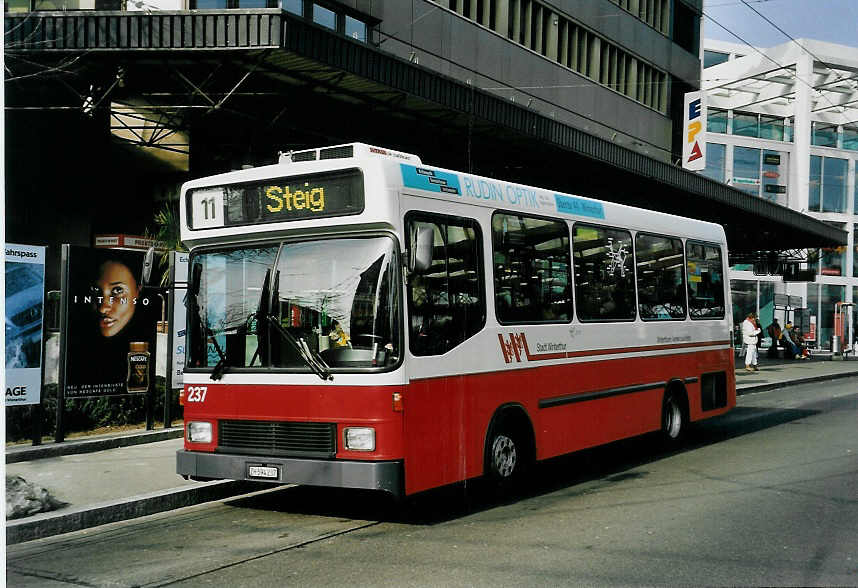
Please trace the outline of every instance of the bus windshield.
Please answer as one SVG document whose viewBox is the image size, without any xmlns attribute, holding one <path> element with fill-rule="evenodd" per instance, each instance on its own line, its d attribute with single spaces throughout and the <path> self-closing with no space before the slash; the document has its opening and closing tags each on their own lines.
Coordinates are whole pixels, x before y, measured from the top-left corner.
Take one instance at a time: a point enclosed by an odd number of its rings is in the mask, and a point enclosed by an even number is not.
<svg viewBox="0 0 858 588">
<path fill-rule="evenodd" d="M 398 363 L 400 355 L 400 298 L 397 286 L 398 257 L 394 239 L 387 236 L 328 238 L 199 253 L 191 261 L 199 277 L 196 311 L 189 313 L 187 367 L 279 368 L 291 371 L 308 371 L 312 369 L 308 356 L 319 359 L 334 371 L 390 367 Z"/>
</svg>

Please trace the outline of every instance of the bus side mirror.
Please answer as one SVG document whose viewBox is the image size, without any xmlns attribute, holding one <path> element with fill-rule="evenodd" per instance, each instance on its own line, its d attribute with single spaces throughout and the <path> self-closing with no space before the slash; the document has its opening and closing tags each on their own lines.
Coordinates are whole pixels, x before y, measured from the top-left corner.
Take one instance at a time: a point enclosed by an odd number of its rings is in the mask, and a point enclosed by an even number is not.
<svg viewBox="0 0 858 588">
<path fill-rule="evenodd" d="M 434 244 L 434 232 L 431 227 L 423 226 L 417 226 L 412 243 L 409 267 L 411 272 L 420 273 L 425 272 L 432 264 Z"/>
</svg>

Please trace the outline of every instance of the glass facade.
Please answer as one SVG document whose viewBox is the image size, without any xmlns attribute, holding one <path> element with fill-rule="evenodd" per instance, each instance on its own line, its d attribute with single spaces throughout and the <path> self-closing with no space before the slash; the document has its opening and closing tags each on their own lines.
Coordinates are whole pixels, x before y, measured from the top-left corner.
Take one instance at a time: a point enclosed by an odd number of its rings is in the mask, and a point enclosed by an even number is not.
<svg viewBox="0 0 858 588">
<path fill-rule="evenodd" d="M 833 327 L 834 321 L 834 306 L 836 302 L 845 301 L 845 286 L 825 284 L 820 284 L 820 293 L 819 300 L 820 304 L 818 325 L 817 326 L 819 334 L 819 346 L 825 349 L 831 349 L 831 338 L 834 333 Z"/>
<path fill-rule="evenodd" d="M 853 226 L 853 254 L 852 277 L 858 277 L 858 241 L 855 237 L 858 233 L 858 223 Z M 858 304 L 858 298 L 853 297 L 853 302 L 857 302 L 855 303 Z"/>
<path fill-rule="evenodd" d="M 711 108 L 707 110 L 707 132 L 727 134 L 728 130 L 728 111 Z"/>
<path fill-rule="evenodd" d="M 706 148 L 706 169 L 702 172 L 704 176 L 722 183 L 725 181 L 726 157 L 726 147 L 724 144 L 712 143 L 707 143 Z"/>
<path fill-rule="evenodd" d="M 820 212 L 846 212 L 846 199 L 848 160 L 844 159 L 826 157 L 811 155 L 810 169 L 809 202 L 809 210 Z"/>
<path fill-rule="evenodd" d="M 846 212 L 846 197 L 848 160 L 844 159 L 823 157 L 822 194 L 822 212 Z"/>
<path fill-rule="evenodd" d="M 762 197 L 768 200 L 787 206 L 788 202 L 787 188 L 789 173 L 788 163 L 789 159 L 789 153 L 768 150 L 764 150 L 762 160 Z"/>
<path fill-rule="evenodd" d="M 858 127 L 852 127 L 844 126 L 842 134 L 842 148 L 848 150 L 858 150 Z"/>
<path fill-rule="evenodd" d="M 732 134 L 741 136 L 754 137 L 759 137 L 759 125 L 758 116 L 755 114 L 749 114 L 734 112 L 732 124 Z"/>
<path fill-rule="evenodd" d="M 760 149 L 735 146 L 733 156 L 733 186 L 738 189 L 754 195 L 759 195 L 760 185 L 760 179 L 761 153 Z"/>
<path fill-rule="evenodd" d="M 765 139 L 780 141 L 784 141 L 784 120 L 781 118 L 762 115 L 760 116 L 759 133 L 759 137 Z"/>
<path fill-rule="evenodd" d="M 837 125 L 827 124 L 818 122 L 814 122 L 812 126 L 812 144 L 817 146 L 832 147 L 837 147 Z"/>
<path fill-rule="evenodd" d="M 729 54 L 716 51 L 708 50 L 704 50 L 704 62 L 703 67 L 706 68 L 723 63 L 727 62 L 729 59 Z"/>
<path fill-rule="evenodd" d="M 757 281 L 736 279 L 730 281 L 731 293 L 732 312 L 734 328 L 734 343 L 737 347 L 742 345 L 741 327 L 742 323 L 749 313 L 757 311 Z"/>
</svg>

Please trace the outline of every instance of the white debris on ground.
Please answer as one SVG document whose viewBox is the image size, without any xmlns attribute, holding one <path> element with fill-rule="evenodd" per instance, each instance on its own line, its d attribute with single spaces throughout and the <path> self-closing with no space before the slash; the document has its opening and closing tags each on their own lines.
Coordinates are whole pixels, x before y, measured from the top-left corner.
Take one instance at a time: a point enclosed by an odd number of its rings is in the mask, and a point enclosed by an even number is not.
<svg viewBox="0 0 858 588">
<path fill-rule="evenodd" d="M 15 519 L 29 516 L 39 513 L 58 509 L 69 504 L 55 498 L 48 490 L 28 482 L 20 476 L 10 476 L 6 475 L 6 519 Z"/>
</svg>

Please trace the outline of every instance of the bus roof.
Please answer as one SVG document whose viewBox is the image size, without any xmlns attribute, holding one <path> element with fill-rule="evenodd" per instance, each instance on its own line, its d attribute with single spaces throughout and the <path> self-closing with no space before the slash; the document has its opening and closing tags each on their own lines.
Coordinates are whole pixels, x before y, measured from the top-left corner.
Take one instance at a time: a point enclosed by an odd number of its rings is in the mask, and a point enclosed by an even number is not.
<svg viewBox="0 0 858 588">
<path fill-rule="evenodd" d="M 351 143 L 278 154 L 278 164 L 225 173 L 187 182 L 182 189 L 183 202 L 188 190 L 217 186 L 224 186 L 298 175 L 322 174 L 347 169 L 361 169 L 364 174 L 364 191 L 369 195 L 383 189 L 393 189 L 407 195 L 528 214 L 683 236 L 725 244 L 725 234 L 722 225 L 684 217 L 476 175 L 423 164 L 418 156 L 362 143 Z M 396 225 L 393 219 L 384 218 L 391 209 L 378 208 L 374 203 L 361 213 L 348 216 L 329 216 L 323 219 L 298 219 L 245 227 L 244 236 L 291 229 L 306 229 L 309 224 L 368 224 L 385 221 Z M 183 239 L 193 242 L 224 237 L 225 233 L 213 226 L 205 227 L 216 231 L 190 230 L 186 215 L 187 207 L 181 206 Z M 630 190 L 633 186 L 618 186 L 619 190 Z"/>
</svg>

